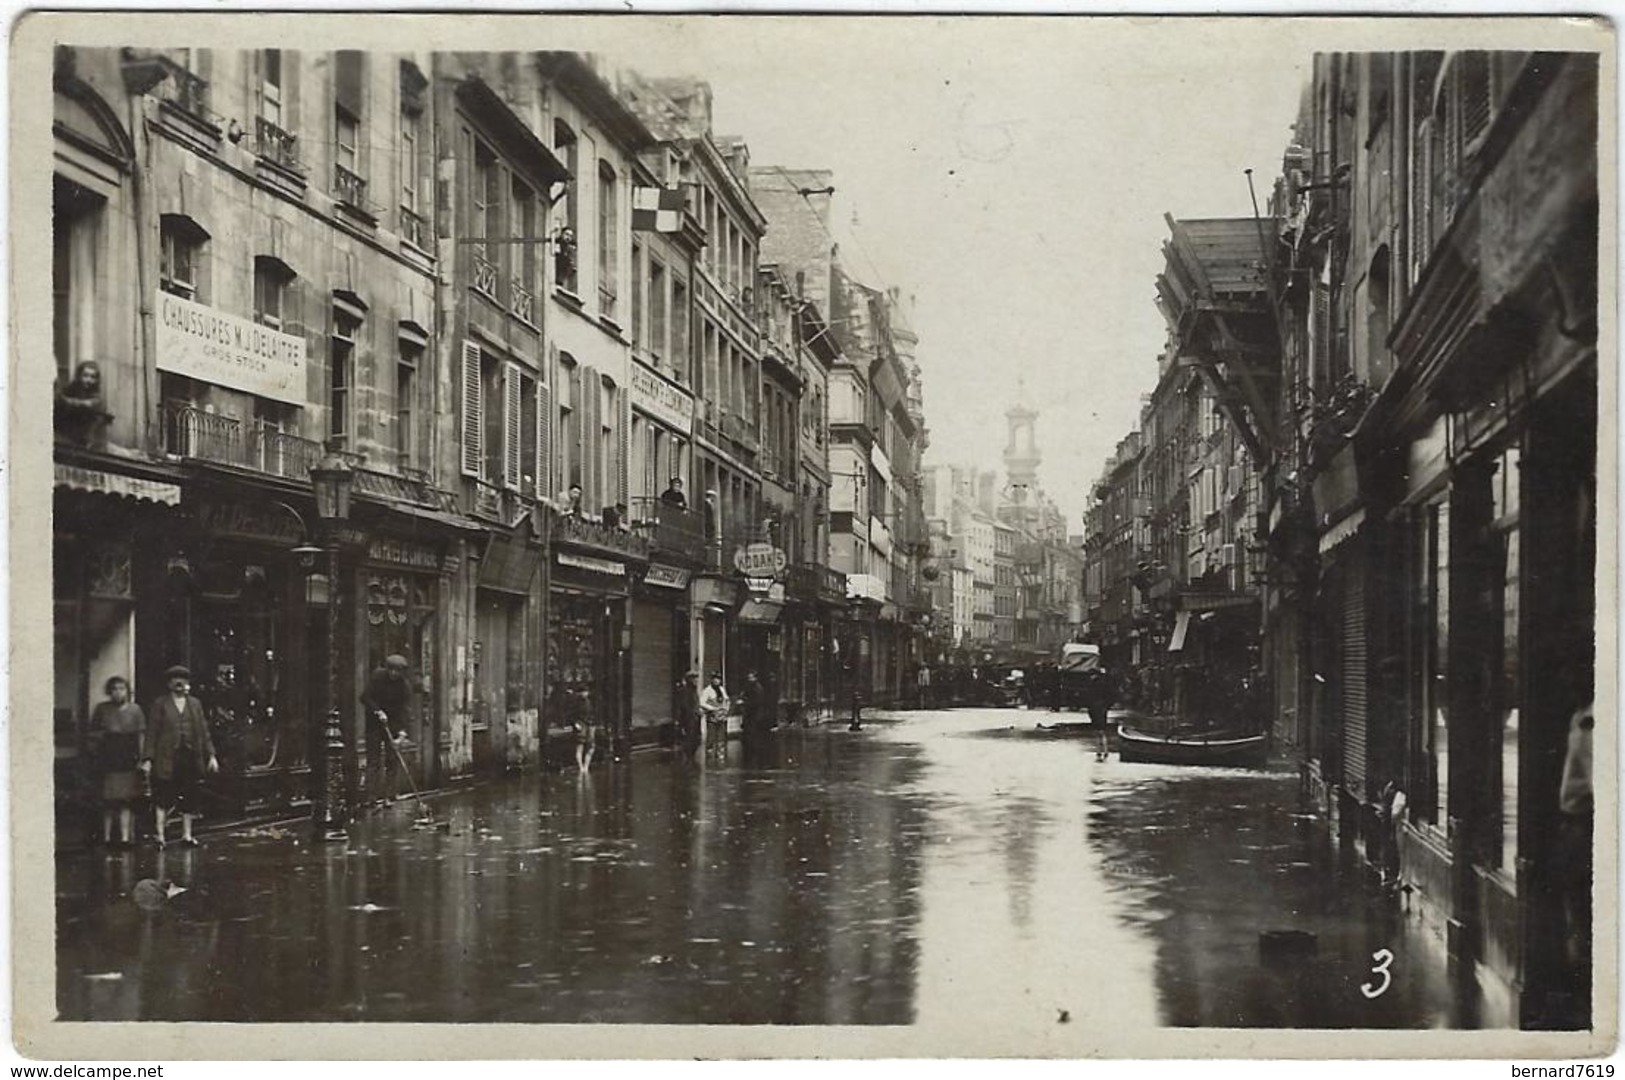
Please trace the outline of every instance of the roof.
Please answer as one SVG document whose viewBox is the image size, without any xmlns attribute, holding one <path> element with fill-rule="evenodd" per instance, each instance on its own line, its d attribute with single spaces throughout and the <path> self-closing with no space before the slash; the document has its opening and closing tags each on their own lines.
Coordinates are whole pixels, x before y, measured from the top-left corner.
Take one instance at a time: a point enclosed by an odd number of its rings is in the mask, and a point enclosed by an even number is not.
<svg viewBox="0 0 1625 1080">
<path fill-rule="evenodd" d="M 536 54 L 537 69 L 575 103 L 593 116 L 606 133 L 617 140 L 628 151 L 635 153 L 659 141 L 641 118 L 624 104 L 611 87 L 581 54 L 569 51 L 543 51 Z"/>
</svg>

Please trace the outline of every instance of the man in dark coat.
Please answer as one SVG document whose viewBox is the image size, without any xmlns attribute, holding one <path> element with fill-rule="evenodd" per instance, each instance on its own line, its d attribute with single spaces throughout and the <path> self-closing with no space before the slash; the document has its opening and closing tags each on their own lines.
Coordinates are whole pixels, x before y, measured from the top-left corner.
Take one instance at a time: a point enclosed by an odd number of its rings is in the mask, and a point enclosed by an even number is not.
<svg viewBox="0 0 1625 1080">
<path fill-rule="evenodd" d="M 401 761 L 399 749 L 405 739 L 410 707 L 411 688 L 407 675 L 409 663 L 405 657 L 395 654 L 387 657 L 383 665 L 372 672 L 361 699 L 367 710 L 367 752 L 369 797 L 374 804 L 388 803 L 397 796 Z"/>
<path fill-rule="evenodd" d="M 218 772 L 218 764 L 202 703 L 190 694 L 190 672 L 186 667 L 177 665 L 166 670 L 168 692 L 157 699 L 149 712 L 151 728 L 148 744 L 150 755 L 141 765 L 151 773 L 154 796 L 155 820 L 155 841 L 159 847 L 164 846 L 168 811 L 178 809 L 182 818 L 182 844 L 195 847 L 199 845 L 193 834 L 193 823 L 197 809 L 196 801 L 204 774 Z"/>
<path fill-rule="evenodd" d="M 690 669 L 676 686 L 674 708 L 677 731 L 677 740 L 680 753 L 691 762 L 696 756 L 701 744 L 698 673 Z"/>
<path fill-rule="evenodd" d="M 661 494 L 661 502 L 680 508 L 686 508 L 687 504 L 686 496 L 684 492 L 684 480 L 679 476 L 675 476 L 670 479 L 668 488 Z"/>
</svg>

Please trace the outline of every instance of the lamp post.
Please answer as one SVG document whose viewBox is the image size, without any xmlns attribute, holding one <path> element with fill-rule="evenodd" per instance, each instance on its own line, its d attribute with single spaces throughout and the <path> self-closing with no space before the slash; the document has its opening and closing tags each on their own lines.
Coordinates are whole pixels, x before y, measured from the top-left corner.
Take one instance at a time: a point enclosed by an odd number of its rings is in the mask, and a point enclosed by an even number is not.
<svg viewBox="0 0 1625 1080">
<path fill-rule="evenodd" d="M 324 738 L 324 769 L 322 798 L 314 810 L 314 825 L 322 840 L 345 840 L 348 814 L 344 772 L 344 737 L 341 708 L 338 701 L 340 624 L 338 606 L 338 527 L 349 517 L 353 472 L 344 459 L 330 444 L 323 458 L 310 472 L 317 513 L 322 525 L 327 554 L 328 669 L 327 674 L 328 706 Z"/>
</svg>

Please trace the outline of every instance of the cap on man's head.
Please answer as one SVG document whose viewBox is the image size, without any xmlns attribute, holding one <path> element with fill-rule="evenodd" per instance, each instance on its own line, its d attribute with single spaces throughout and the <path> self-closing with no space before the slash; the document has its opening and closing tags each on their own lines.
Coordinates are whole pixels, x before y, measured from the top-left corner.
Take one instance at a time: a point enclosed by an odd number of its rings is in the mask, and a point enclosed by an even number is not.
<svg viewBox="0 0 1625 1080">
<path fill-rule="evenodd" d="M 399 654 L 391 654 L 384 659 L 385 666 L 393 670 L 404 671 L 409 668 L 409 661 L 403 656 Z"/>
<path fill-rule="evenodd" d="M 189 668 L 183 665 L 173 665 L 165 671 L 165 677 L 167 680 L 180 679 L 185 679 L 190 680 L 191 674 Z"/>
</svg>

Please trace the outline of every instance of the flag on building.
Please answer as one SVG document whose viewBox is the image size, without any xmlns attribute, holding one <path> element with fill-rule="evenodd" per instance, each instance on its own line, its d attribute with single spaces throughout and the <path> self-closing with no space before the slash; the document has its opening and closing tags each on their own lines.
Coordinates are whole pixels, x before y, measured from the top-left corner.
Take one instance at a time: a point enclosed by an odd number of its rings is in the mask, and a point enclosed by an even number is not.
<svg viewBox="0 0 1625 1080">
<path fill-rule="evenodd" d="M 682 188 L 641 187 L 634 190 L 632 228 L 638 231 L 680 232 L 685 201 Z"/>
</svg>

